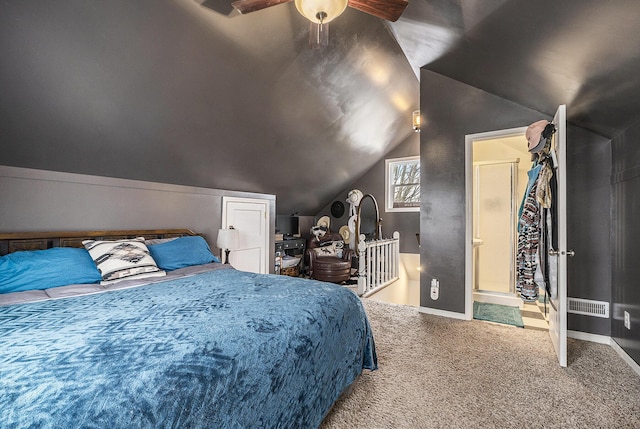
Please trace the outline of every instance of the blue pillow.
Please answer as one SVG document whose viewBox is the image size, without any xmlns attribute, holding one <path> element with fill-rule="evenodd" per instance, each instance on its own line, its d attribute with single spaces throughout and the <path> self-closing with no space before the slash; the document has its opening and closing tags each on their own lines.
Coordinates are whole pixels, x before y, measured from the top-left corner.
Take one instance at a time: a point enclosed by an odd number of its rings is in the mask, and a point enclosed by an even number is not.
<svg viewBox="0 0 640 429">
<path fill-rule="evenodd" d="M 52 248 L 47 250 L 27 251 L 19 251 L 0 257 L 0 293 L 4 293 L 45 289 L 72 284 L 100 283 L 101 275 L 88 252 L 83 248 Z"/>
<path fill-rule="evenodd" d="M 204 264 L 212 262 L 220 262 L 220 260 L 213 254 L 204 238 L 200 236 L 185 236 L 164 243 L 147 246 L 151 255 L 156 262 L 157 266 L 164 270 L 173 270 L 190 266 Z"/>
</svg>

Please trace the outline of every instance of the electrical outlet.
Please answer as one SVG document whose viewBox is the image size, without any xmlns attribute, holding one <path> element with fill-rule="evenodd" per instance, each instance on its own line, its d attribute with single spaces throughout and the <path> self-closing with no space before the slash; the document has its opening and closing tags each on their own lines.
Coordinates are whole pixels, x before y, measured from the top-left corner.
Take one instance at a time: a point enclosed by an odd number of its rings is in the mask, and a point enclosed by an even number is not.
<svg viewBox="0 0 640 429">
<path fill-rule="evenodd" d="M 439 296 L 439 281 L 435 278 L 431 280 L 431 291 L 430 296 L 432 300 L 437 300 Z"/>
<path fill-rule="evenodd" d="M 630 316 L 629 312 L 625 311 L 624 312 L 624 326 L 628 329 L 630 329 Z"/>
</svg>

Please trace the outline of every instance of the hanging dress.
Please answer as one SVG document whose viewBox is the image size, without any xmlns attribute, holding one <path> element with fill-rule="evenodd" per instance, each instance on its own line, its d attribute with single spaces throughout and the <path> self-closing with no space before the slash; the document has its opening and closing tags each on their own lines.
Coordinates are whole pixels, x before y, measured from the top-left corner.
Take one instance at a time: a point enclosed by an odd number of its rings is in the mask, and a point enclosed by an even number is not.
<svg viewBox="0 0 640 429">
<path fill-rule="evenodd" d="M 520 210 L 518 225 L 518 234 L 516 260 L 516 289 L 523 301 L 528 302 L 537 301 L 540 289 L 545 290 L 548 284 L 549 270 L 547 254 L 549 243 L 549 238 L 548 234 L 552 232 L 554 221 L 548 224 L 547 219 L 552 212 L 553 200 L 553 173 L 551 151 L 551 137 L 555 131 L 555 126 L 549 123 L 541 134 L 545 140 L 542 149 L 535 151 L 536 161 L 528 173 L 529 180 Z"/>
<path fill-rule="evenodd" d="M 518 223 L 518 233 L 516 263 L 516 289 L 523 301 L 528 302 L 536 301 L 538 297 L 538 287 L 535 281 L 536 269 L 538 265 L 537 252 L 538 252 L 540 237 L 540 220 L 541 216 L 540 205 L 536 198 L 536 193 L 538 182 L 535 181 L 526 195 L 522 205 L 522 211 Z"/>
</svg>

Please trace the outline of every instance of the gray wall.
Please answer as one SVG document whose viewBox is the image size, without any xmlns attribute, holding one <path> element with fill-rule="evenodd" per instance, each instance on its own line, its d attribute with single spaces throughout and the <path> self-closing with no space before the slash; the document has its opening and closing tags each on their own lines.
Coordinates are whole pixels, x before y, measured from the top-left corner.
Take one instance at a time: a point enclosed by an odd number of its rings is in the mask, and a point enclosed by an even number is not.
<svg viewBox="0 0 640 429">
<path fill-rule="evenodd" d="M 613 173 L 611 182 L 613 187 L 613 238 L 612 311 L 611 336 L 636 362 L 640 364 L 640 289 L 638 285 L 640 277 L 640 265 L 637 260 L 640 249 L 640 224 L 637 219 L 640 212 L 640 143 L 640 123 L 628 129 L 621 135 L 614 139 L 612 155 L 613 165 Z M 631 319 L 631 331 L 623 327 L 623 311 L 629 312 Z"/>
<path fill-rule="evenodd" d="M 330 46 L 320 51 L 308 49 L 309 23 L 291 3 L 247 15 L 226 16 L 199 5 L 200 0 L 113 0 L 105 1 L 61 0 L 50 2 L 31 0 L 7 0 L 0 2 L 0 164 L 14 166 L 221 189 L 277 194 L 279 207 L 284 213 L 296 211 L 314 213 L 350 179 L 366 172 L 384 154 L 410 134 L 410 116 L 418 101 L 418 82 L 399 46 L 382 20 L 349 8 L 331 27 Z"/>
<path fill-rule="evenodd" d="M 420 253 L 416 236 L 419 231 L 419 212 L 385 212 L 385 159 L 406 157 L 419 155 L 419 134 L 413 133 L 396 148 L 388 153 L 363 175 L 346 188 L 317 213 L 316 218 L 323 216 L 330 216 L 332 231 L 338 231 L 341 226 L 347 224 L 349 216 L 349 206 L 346 202 L 349 190 L 358 189 L 365 194 L 371 194 L 376 198 L 379 208 L 382 221 L 383 237 L 389 237 L 397 230 L 400 234 L 400 253 Z M 331 215 L 331 204 L 335 201 L 342 201 L 345 205 L 345 214 L 340 218 L 336 218 Z"/>
<path fill-rule="evenodd" d="M 575 249 L 575 256 L 568 261 L 568 296 L 607 302 L 611 302 L 611 254 L 612 250 L 611 233 L 611 141 L 581 128 L 569 125 L 567 131 L 567 200 L 569 215 L 567 230 L 569 248 Z M 609 336 L 611 332 L 611 320 L 569 313 L 568 318 L 568 329 Z"/>
<path fill-rule="evenodd" d="M 421 109 L 425 122 L 420 137 L 422 176 L 422 205 L 420 214 L 421 234 L 421 306 L 458 313 L 465 313 L 465 135 L 525 126 L 537 120 L 551 118 L 546 115 L 427 70 L 421 69 Z M 577 256 L 569 261 L 569 285 L 568 296 L 609 301 L 611 286 L 610 279 L 611 267 L 610 263 L 609 214 L 610 204 L 608 178 L 611 166 L 609 141 L 581 128 L 570 126 L 568 132 L 569 233 L 569 246 L 575 249 Z M 605 319 L 579 317 L 569 314 L 569 329 L 604 334 L 609 333 L 609 321 Z M 432 277 L 440 280 L 440 298 L 434 302 L 429 296 L 429 285 Z"/>
<path fill-rule="evenodd" d="M 218 230 L 221 226 L 223 196 L 267 199 L 270 203 L 270 230 L 273 231 L 275 215 L 275 197 L 271 195 L 229 191 L 93 176 L 0 166 L 0 232 L 60 231 L 142 229 L 187 228 L 203 235 L 215 253 L 219 255 L 219 249 L 215 248 Z M 273 267 L 273 252 L 269 252 L 270 256 L 269 267 Z M 271 234 L 269 247 L 273 248 L 273 234 Z"/>
</svg>

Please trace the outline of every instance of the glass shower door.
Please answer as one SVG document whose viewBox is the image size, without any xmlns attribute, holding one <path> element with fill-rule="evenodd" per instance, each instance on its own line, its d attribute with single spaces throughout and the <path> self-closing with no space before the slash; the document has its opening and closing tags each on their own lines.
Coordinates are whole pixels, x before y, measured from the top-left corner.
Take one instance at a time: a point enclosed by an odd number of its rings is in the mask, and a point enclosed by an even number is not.
<svg viewBox="0 0 640 429">
<path fill-rule="evenodd" d="M 474 290 L 510 294 L 515 294 L 515 258 L 517 203 L 517 160 L 501 161 L 474 162 L 473 205 L 473 223 L 474 251 Z"/>
</svg>

